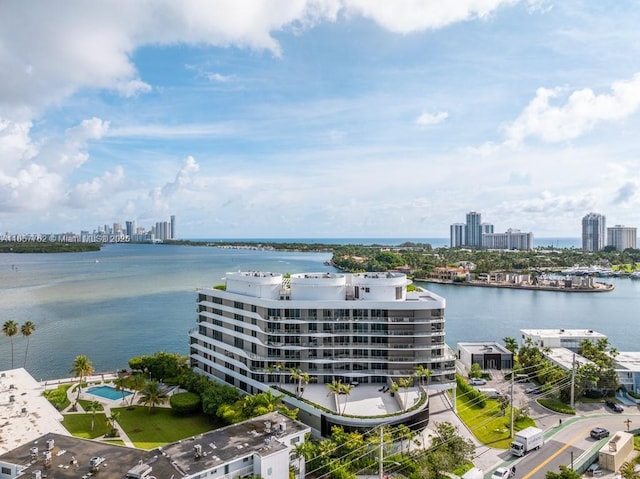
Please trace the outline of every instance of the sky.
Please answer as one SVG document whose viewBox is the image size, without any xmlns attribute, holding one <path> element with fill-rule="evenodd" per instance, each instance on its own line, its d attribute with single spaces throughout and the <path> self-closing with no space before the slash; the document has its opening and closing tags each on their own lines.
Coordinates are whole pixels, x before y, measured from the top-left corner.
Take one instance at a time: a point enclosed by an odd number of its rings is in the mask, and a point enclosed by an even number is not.
<svg viewBox="0 0 640 479">
<path fill-rule="evenodd" d="M 0 10 L 0 233 L 45 233 L 96 229 L 99 225 L 132 220 L 147 228 L 176 214 L 178 238 L 225 238 L 448 237 L 450 223 L 464 222 L 466 212 L 476 211 L 500 233 L 512 228 L 534 233 L 535 237 L 580 237 L 582 216 L 592 211 L 606 215 L 608 225 L 640 226 L 640 9 L 637 1 L 602 2 L 571 0 L 393 0 L 133 0 L 37 2 L 33 0 L 2 0 Z"/>
</svg>

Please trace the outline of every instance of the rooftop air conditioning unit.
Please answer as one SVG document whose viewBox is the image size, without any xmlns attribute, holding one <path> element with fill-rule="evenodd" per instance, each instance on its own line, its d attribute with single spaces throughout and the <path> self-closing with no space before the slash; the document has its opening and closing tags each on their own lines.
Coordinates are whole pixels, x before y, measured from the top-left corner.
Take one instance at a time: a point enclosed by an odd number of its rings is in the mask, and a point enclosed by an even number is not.
<svg viewBox="0 0 640 479">
<path fill-rule="evenodd" d="M 52 455 L 51 451 L 44 451 L 43 456 L 44 456 L 44 460 L 47 462 L 51 461 L 52 457 Z"/>
<path fill-rule="evenodd" d="M 30 455 L 33 457 L 37 456 L 38 452 L 38 448 L 34 446 L 30 448 Z"/>
<path fill-rule="evenodd" d="M 32 472 L 32 479 L 41 479 L 42 475 L 41 470 L 36 470 Z"/>
<path fill-rule="evenodd" d="M 47 449 L 49 450 L 49 451 L 54 449 L 54 443 L 55 445 L 54 439 L 48 439 L 46 442 Z"/>
<path fill-rule="evenodd" d="M 10 384 L 9 389 L 16 389 L 15 386 L 15 384 Z"/>
<path fill-rule="evenodd" d="M 284 433 L 286 430 L 286 424 L 285 422 L 281 422 L 279 425 L 279 429 L 281 433 Z"/>
<path fill-rule="evenodd" d="M 194 456 L 196 459 L 201 457 L 202 455 L 202 447 L 200 444 L 196 444 L 193 449 L 194 455 Z"/>
<path fill-rule="evenodd" d="M 9 403 L 14 403 L 15 401 L 15 397 L 14 395 L 10 395 L 9 398 Z"/>
</svg>

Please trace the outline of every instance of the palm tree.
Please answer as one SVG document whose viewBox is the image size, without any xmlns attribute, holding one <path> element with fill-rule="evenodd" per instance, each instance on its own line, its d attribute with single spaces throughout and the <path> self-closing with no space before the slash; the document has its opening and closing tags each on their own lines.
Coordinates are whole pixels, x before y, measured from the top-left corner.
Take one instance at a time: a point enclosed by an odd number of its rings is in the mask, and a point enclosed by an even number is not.
<svg viewBox="0 0 640 479">
<path fill-rule="evenodd" d="M 91 375 L 94 371 L 93 365 L 88 357 L 84 355 L 77 355 L 73 362 L 72 368 L 69 372 L 74 374 L 74 377 L 79 377 L 79 382 L 77 390 L 77 397 L 76 401 L 78 401 L 81 390 L 81 386 L 87 376 Z"/>
<path fill-rule="evenodd" d="M 624 479 L 638 479 L 640 476 L 635 470 L 635 461 L 628 461 L 623 463 L 619 471 Z"/>
<path fill-rule="evenodd" d="M 35 330 L 36 328 L 34 323 L 30 321 L 26 321 L 21 327 L 21 334 L 25 337 L 27 341 L 26 345 L 24 361 L 23 367 L 26 368 L 27 359 L 29 346 L 29 340 L 31 335 Z"/>
<path fill-rule="evenodd" d="M 92 413 L 91 424 L 91 431 L 95 430 L 94 429 L 95 417 L 96 411 L 98 411 L 101 407 L 101 403 L 96 400 L 90 402 L 87 406 L 87 411 L 91 412 Z"/>
<path fill-rule="evenodd" d="M 403 388 L 404 388 L 404 404 L 405 410 L 408 406 L 408 390 L 413 384 L 413 377 L 402 377 L 398 379 L 398 385 Z"/>
<path fill-rule="evenodd" d="M 297 382 L 296 390 L 296 394 L 298 397 L 302 397 L 303 391 L 302 383 L 307 384 L 310 382 L 310 376 L 308 372 L 304 372 L 300 369 L 295 369 L 290 369 L 291 374 L 290 378 Z"/>
<path fill-rule="evenodd" d="M 126 387 L 127 381 L 126 377 L 122 376 L 118 376 L 114 381 L 114 385 L 116 390 L 121 391 L 122 395 L 122 400 L 124 403 L 125 399 Z"/>
<path fill-rule="evenodd" d="M 142 404 L 148 407 L 148 411 L 151 412 L 151 408 L 164 403 L 166 401 L 167 397 L 166 393 L 161 389 L 160 384 L 156 381 L 148 381 L 142 389 L 141 391 L 141 395 L 138 401 L 139 404 Z"/>
<path fill-rule="evenodd" d="M 427 383 L 427 395 L 428 393 L 429 383 L 431 374 L 431 370 L 423 365 L 419 365 L 414 368 L 415 371 L 414 376 L 418 377 L 420 381 L 420 385 L 423 385 L 423 379 L 425 379 L 426 377 Z"/>
<path fill-rule="evenodd" d="M 505 348 L 515 355 L 517 354 L 518 346 L 517 340 L 515 338 L 509 337 L 505 337 L 502 339 L 505 344 Z"/>
<path fill-rule="evenodd" d="M 18 325 L 15 321 L 11 320 L 7 320 L 3 325 L 2 331 L 6 336 L 10 338 L 11 344 L 11 368 L 14 369 L 14 347 L 13 338 L 18 332 Z"/>
<path fill-rule="evenodd" d="M 109 421 L 111 432 L 110 430 L 111 436 L 115 437 L 117 432 L 116 425 L 118 421 L 120 416 L 120 412 L 119 411 L 111 410 L 111 414 L 108 418 L 108 423 Z"/>
<path fill-rule="evenodd" d="M 129 406 L 133 405 L 135 397 L 138 391 L 139 391 L 144 387 L 147 381 L 142 373 L 136 373 L 130 377 L 129 387 L 133 390 L 133 395 L 132 393 Z"/>
<path fill-rule="evenodd" d="M 329 390 L 329 394 L 328 392 L 327 396 L 332 395 L 336 398 L 337 404 L 337 412 L 339 415 L 341 414 L 340 407 L 339 395 L 342 393 L 342 383 L 338 381 L 334 380 L 330 383 L 326 385 Z"/>
</svg>

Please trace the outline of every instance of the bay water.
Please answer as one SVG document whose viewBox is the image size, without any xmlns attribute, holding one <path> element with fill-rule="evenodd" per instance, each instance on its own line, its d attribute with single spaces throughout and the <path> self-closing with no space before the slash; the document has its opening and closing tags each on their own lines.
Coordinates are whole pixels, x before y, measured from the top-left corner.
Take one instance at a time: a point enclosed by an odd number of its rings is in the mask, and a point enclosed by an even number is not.
<svg viewBox="0 0 640 479">
<path fill-rule="evenodd" d="M 11 319 L 21 324 L 28 320 L 35 322 L 36 330 L 30 338 L 26 369 L 37 379 L 68 377 L 73 359 L 80 354 L 88 355 L 97 371 L 107 372 L 127 367 L 128 358 L 161 350 L 188 354 L 188 333 L 196 324 L 196 288 L 222 284 L 225 273 L 231 271 L 269 271 L 285 273 L 336 271 L 324 263 L 331 257 L 331 253 L 302 253 L 253 249 L 134 244 L 105 245 L 101 251 L 84 253 L 40 254 L 0 254 L 0 323 Z M 520 328 L 590 328 L 608 335 L 612 344 L 622 351 L 638 350 L 637 322 L 640 311 L 640 282 L 627 279 L 605 279 L 615 284 L 616 289 L 609 293 L 583 294 L 467 287 L 427 284 L 423 286 L 446 298 L 446 339 L 453 348 L 458 341 L 499 340 L 505 336 L 518 337 Z M 0 370 L 11 368 L 11 340 L 2 334 L 0 338 Z M 27 340 L 19 334 L 13 337 L 15 368 L 23 365 Z"/>
</svg>

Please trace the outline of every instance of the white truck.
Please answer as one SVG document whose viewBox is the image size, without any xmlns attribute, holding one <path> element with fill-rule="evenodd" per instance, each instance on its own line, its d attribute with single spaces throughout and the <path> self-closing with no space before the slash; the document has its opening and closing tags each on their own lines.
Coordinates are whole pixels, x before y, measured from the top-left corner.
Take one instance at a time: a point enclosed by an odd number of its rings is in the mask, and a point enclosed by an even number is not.
<svg viewBox="0 0 640 479">
<path fill-rule="evenodd" d="M 540 448 L 544 442 L 544 434 L 541 429 L 534 427 L 528 427 L 520 431 L 516 432 L 514 440 L 511 444 L 510 450 L 513 456 L 523 456 L 529 452 Z"/>
</svg>

